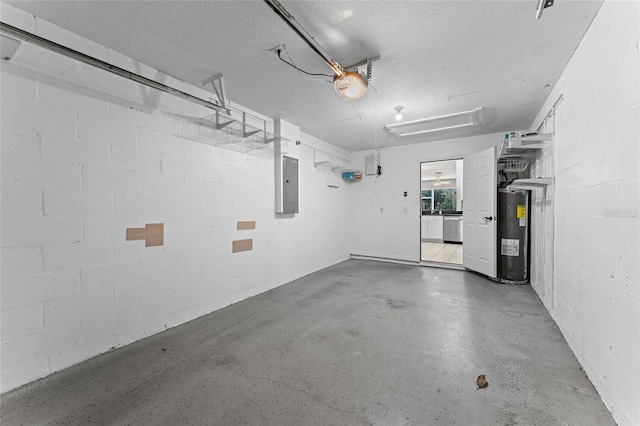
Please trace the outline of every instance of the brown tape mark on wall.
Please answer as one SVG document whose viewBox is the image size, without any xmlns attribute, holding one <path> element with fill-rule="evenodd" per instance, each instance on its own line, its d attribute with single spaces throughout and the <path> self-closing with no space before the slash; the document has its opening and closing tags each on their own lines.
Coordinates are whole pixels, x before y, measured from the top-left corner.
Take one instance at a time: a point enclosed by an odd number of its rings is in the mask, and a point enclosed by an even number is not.
<svg viewBox="0 0 640 426">
<path fill-rule="evenodd" d="M 146 228 L 128 228 L 126 231 L 126 240 L 142 240 L 146 239 Z"/>
<path fill-rule="evenodd" d="M 157 223 L 155 224 L 146 224 L 145 228 L 127 228 L 126 233 L 126 240 L 145 240 L 146 247 L 161 246 L 163 245 L 164 223 Z"/>
<path fill-rule="evenodd" d="M 250 251 L 252 250 L 252 246 L 253 240 L 251 239 L 246 239 L 244 240 L 236 240 L 232 242 L 232 252 L 234 253 L 246 251 Z"/>
<path fill-rule="evenodd" d="M 255 229 L 256 225 L 255 226 L 255 221 L 238 221 L 237 224 L 237 230 L 246 230 Z"/>
<path fill-rule="evenodd" d="M 164 223 L 157 223 L 155 224 L 146 224 L 146 235 L 147 233 L 146 242 L 146 247 L 159 246 L 163 245 Z"/>
</svg>

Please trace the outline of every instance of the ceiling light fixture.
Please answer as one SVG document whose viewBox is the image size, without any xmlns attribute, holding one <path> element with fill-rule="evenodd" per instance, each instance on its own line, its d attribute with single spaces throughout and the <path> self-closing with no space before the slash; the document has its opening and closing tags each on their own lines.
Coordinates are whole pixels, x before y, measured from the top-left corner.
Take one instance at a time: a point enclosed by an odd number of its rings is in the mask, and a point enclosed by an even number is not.
<svg viewBox="0 0 640 426">
<path fill-rule="evenodd" d="M 436 181 L 434 182 L 433 186 L 440 186 L 442 184 L 440 180 L 440 175 L 443 173 L 440 171 L 436 172 L 435 173 L 436 177 Z"/>
<path fill-rule="evenodd" d="M 472 110 L 455 113 L 406 122 L 390 124 L 384 126 L 384 130 L 395 136 L 401 137 L 452 129 L 469 126 L 478 125 L 482 123 L 482 108 L 477 108 Z"/>
<path fill-rule="evenodd" d="M 286 22 L 294 32 L 306 42 L 311 48 L 332 70 L 335 74 L 333 81 L 335 92 L 345 100 L 352 100 L 360 98 L 366 93 L 368 86 L 368 81 L 371 77 L 372 62 L 380 57 L 368 59 L 362 62 L 346 67 L 342 66 L 330 57 L 324 50 L 315 40 L 277 0 L 264 0 L 278 16 Z M 358 72 L 357 67 L 367 65 L 367 70 L 366 74 Z"/>
<path fill-rule="evenodd" d="M 450 181 L 443 181 L 442 182 L 441 177 L 443 173 L 442 171 L 435 171 L 436 179 L 434 183 L 433 184 L 434 187 L 438 187 L 443 185 L 447 185 L 451 183 Z"/>
<path fill-rule="evenodd" d="M 402 115 L 401 111 L 402 111 L 404 107 L 402 106 L 397 106 L 394 108 L 396 112 L 395 116 L 395 120 L 398 121 L 402 119 Z"/>
</svg>

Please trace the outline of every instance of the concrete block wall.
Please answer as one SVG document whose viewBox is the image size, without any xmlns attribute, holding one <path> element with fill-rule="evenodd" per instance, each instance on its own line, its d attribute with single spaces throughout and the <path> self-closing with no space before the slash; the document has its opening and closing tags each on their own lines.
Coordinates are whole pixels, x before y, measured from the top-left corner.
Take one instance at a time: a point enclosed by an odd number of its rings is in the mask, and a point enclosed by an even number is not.
<svg viewBox="0 0 640 426">
<path fill-rule="evenodd" d="M 1 272 L 1 390 L 6 391 L 109 350 L 179 324 L 349 258 L 347 191 L 328 188 L 326 184 L 343 185 L 339 176 L 317 173 L 307 150 L 296 151 L 295 138 L 348 155 L 289 126 L 291 155 L 300 157 L 300 214 L 290 218 L 277 218 L 274 212 L 274 161 L 227 150 L 172 136 L 173 121 L 160 111 L 205 116 L 213 112 L 33 46 L 24 42 L 13 59 L 1 65 Z M 213 95 L 199 88 L 177 81 L 130 59 L 2 4 L 3 21 L 206 99 Z M 125 241 L 126 228 L 142 227 L 147 223 L 165 223 L 164 246 L 146 248 L 144 241 Z M 232 254 L 232 240 L 253 238 L 253 251 Z M 256 220 L 256 230 L 236 231 L 236 221 Z"/>
<path fill-rule="evenodd" d="M 544 274 L 553 276 L 552 294 L 545 294 L 542 298 L 580 362 L 619 424 L 624 425 L 640 425 L 640 206 L 640 65 L 640 4 L 636 2 L 606 0 L 535 121 L 536 126 L 561 93 L 565 97 L 555 116 L 555 139 L 553 143 L 553 160 L 555 171 L 554 210 L 554 247 L 553 270 Z"/>
</svg>

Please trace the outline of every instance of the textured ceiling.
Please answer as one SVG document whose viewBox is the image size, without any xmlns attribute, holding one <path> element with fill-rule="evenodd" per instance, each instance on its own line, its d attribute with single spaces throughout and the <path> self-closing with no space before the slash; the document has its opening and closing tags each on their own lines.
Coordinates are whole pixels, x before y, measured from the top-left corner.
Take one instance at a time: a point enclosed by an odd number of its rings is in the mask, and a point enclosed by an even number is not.
<svg viewBox="0 0 640 426">
<path fill-rule="evenodd" d="M 404 144 L 528 128 L 586 31 L 602 2 L 558 0 L 553 7 L 546 9 L 540 21 L 535 19 L 537 0 L 499 1 L 280 1 L 331 57 L 345 67 L 370 57 L 381 56 L 374 64 L 370 91 L 360 100 L 344 101 L 335 94 L 328 77 L 304 75 L 280 61 L 268 50 L 283 43 L 291 60 L 308 72 L 331 74 L 330 70 L 316 55 L 262 0 L 235 1 L 11 1 L 7 3 L 147 64 L 168 74 L 196 85 L 214 73 L 223 73 L 227 97 L 234 102 L 273 118 L 282 118 L 299 126 L 305 132 L 351 151 Z M 484 111 L 483 125 L 477 127 L 444 131 L 398 139 L 382 131 L 382 125 L 393 123 L 396 105 L 404 105 L 403 120 L 412 120 L 483 107 Z"/>
</svg>

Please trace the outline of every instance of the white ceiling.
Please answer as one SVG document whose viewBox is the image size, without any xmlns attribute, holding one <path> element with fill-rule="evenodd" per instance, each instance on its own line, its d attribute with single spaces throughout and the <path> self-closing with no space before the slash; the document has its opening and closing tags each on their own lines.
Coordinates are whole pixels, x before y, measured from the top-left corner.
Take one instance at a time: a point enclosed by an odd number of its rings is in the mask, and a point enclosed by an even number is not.
<svg viewBox="0 0 640 426">
<path fill-rule="evenodd" d="M 328 77 L 307 77 L 277 59 L 269 49 L 283 43 L 292 60 L 302 69 L 317 73 L 332 74 L 330 69 L 263 1 L 257 0 L 215 1 L 11 1 L 7 3 L 115 50 L 180 79 L 197 85 L 215 73 L 223 73 L 227 97 L 233 102 L 274 118 L 282 118 L 299 126 L 305 132 L 350 151 L 444 139 L 528 128 L 579 43 L 603 0 L 559 0 L 545 11 L 540 21 L 535 19 L 537 0 L 497 1 L 478 0 L 460 1 L 299 1 L 280 0 L 282 4 L 317 41 L 331 57 L 345 67 L 370 57 L 381 56 L 374 64 L 370 91 L 360 100 L 344 101 L 335 94 Z M 396 105 L 404 105 L 403 120 L 413 120 L 483 107 L 484 123 L 478 127 L 459 129 L 397 139 L 383 131 L 382 125 L 393 123 Z"/>
</svg>

